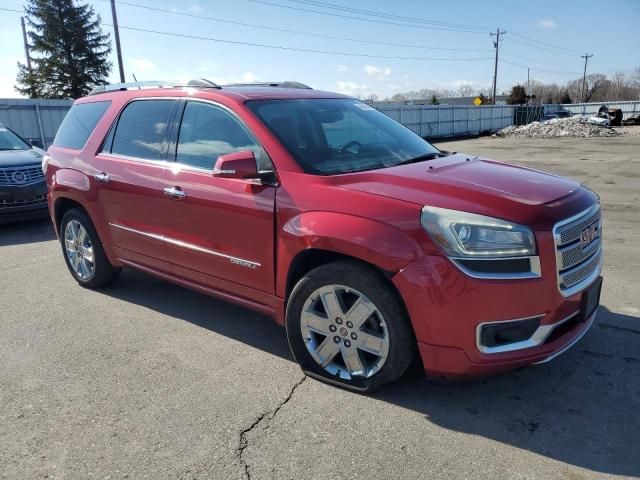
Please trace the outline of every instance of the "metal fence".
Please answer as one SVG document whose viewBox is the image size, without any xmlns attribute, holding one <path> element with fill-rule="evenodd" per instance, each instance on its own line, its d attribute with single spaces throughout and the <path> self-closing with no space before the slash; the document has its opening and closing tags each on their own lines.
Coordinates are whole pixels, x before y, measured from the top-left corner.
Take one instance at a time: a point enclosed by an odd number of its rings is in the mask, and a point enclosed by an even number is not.
<svg viewBox="0 0 640 480">
<path fill-rule="evenodd" d="M 374 103 L 374 107 L 406 126 L 422 137 L 431 138 L 437 138 L 470 135 L 476 135 L 486 132 L 495 131 L 514 123 L 514 106 L 493 105 L 481 106 L 424 105 L 378 105 Z"/>
<path fill-rule="evenodd" d="M 72 100 L 22 99 L 0 99 L 0 122 L 6 125 L 36 146 L 46 149 L 50 146 L 61 123 L 66 113 L 72 104 Z"/>
<path fill-rule="evenodd" d="M 609 108 L 618 108 L 622 110 L 623 114 L 623 118 L 627 118 L 632 115 L 640 114 L 640 101 L 620 101 L 616 102 L 605 102 L 583 103 L 572 104 L 552 105 L 545 105 L 545 113 L 555 113 L 562 109 L 570 111 L 576 115 L 592 115 L 596 114 L 601 106 L 605 105 Z"/>
<path fill-rule="evenodd" d="M 610 108 L 621 108 L 625 118 L 631 115 L 640 113 L 640 101 L 623 101 L 621 102 L 601 102 L 578 104 L 552 105 L 534 106 L 489 105 L 485 106 L 421 105 L 391 105 L 387 103 L 372 103 L 374 107 L 403 124 L 422 137 L 431 138 L 440 138 L 479 134 L 496 131 L 507 126 L 524 124 L 539 120 L 543 114 L 553 114 L 563 109 L 568 110 L 575 114 L 591 115 L 596 114 L 602 105 L 606 105 Z"/>
<path fill-rule="evenodd" d="M 383 103 L 377 104 L 373 103 L 374 107 L 403 124 L 424 138 L 441 138 L 480 134 L 496 131 L 507 126 L 538 120 L 542 114 L 540 107 L 520 107 L 508 105 L 465 106 L 443 105 L 402 105 Z M 72 102 L 71 100 L 22 99 L 0 99 L 0 123 L 4 123 L 35 145 L 45 148 L 51 145 L 56 132 Z M 622 109 L 625 118 L 634 114 L 640 114 L 640 101 L 623 101 L 621 102 L 604 102 L 558 105 L 544 105 L 544 114 L 552 114 L 562 109 L 568 110 L 575 114 L 591 115 L 596 113 L 602 105 Z"/>
</svg>

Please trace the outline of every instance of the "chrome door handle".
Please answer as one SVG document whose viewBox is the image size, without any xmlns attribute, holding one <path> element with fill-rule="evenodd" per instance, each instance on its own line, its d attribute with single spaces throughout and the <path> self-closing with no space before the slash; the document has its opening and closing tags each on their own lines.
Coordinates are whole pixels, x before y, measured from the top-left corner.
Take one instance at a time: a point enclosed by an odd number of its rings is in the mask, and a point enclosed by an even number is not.
<svg viewBox="0 0 640 480">
<path fill-rule="evenodd" d="M 110 178 L 108 174 L 104 172 L 100 172 L 102 173 L 96 174 L 95 173 L 94 177 L 98 182 L 103 183 L 108 183 L 110 180 Z"/>
<path fill-rule="evenodd" d="M 184 191 L 177 187 L 168 187 L 163 189 L 164 193 L 164 194 L 168 196 L 173 198 L 180 199 L 184 198 L 187 195 Z"/>
</svg>

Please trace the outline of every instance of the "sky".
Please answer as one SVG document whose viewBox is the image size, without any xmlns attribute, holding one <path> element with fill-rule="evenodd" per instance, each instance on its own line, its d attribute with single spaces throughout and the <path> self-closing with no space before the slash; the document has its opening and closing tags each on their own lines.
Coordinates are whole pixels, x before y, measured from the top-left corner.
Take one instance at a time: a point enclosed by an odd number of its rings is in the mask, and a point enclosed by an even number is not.
<svg viewBox="0 0 640 480">
<path fill-rule="evenodd" d="M 393 2 L 373 0 L 116 0 L 126 81 L 139 80 L 186 80 L 201 76 L 217 82 L 297 80 L 316 88 L 365 97 L 373 93 L 382 98 L 401 92 L 426 88 L 456 89 L 462 85 L 487 90 L 492 84 L 495 52 L 489 30 L 501 29 L 507 32 L 502 38 L 498 71 L 498 91 L 508 90 L 515 83 L 526 83 L 528 65 L 531 80 L 562 83 L 582 76 L 584 61 L 580 56 L 587 52 L 595 55 L 589 60 L 588 73 L 630 72 L 640 65 L 640 43 L 637 38 L 640 15 L 640 0 L 520 1 L 457 1 L 397 0 Z M 17 62 L 25 62 L 19 14 L 1 9 L 23 10 L 24 0 L 3 0 L 0 4 L 0 98 L 20 96 L 14 90 Z M 109 0 L 90 0 L 102 20 L 104 31 L 113 34 Z M 117 83 L 119 78 L 114 46 L 110 82 Z M 132 4 L 167 10 L 163 12 L 140 8 Z M 292 49 L 311 50 L 315 52 L 270 48 L 256 44 Z M 181 35 L 171 36 L 148 32 L 152 30 Z M 327 3 L 343 8 L 326 8 Z M 374 15 L 366 15 L 357 10 L 365 10 Z"/>
</svg>

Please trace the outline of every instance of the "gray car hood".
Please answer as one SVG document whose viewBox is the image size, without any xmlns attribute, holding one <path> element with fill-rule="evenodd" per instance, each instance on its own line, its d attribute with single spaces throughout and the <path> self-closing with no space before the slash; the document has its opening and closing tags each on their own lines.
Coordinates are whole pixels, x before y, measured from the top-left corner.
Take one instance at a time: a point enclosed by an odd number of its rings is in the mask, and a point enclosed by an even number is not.
<svg viewBox="0 0 640 480">
<path fill-rule="evenodd" d="M 42 156 L 46 153 L 44 151 L 35 147 L 28 150 L 0 150 L 0 168 L 5 167 L 10 167 L 34 165 L 40 164 L 42 160 Z"/>
</svg>

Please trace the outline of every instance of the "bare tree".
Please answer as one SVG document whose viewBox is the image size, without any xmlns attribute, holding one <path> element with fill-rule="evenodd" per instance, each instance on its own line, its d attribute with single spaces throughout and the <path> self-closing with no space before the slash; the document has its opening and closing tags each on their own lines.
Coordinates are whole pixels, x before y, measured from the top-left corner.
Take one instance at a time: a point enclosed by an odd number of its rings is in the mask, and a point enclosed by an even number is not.
<svg viewBox="0 0 640 480">
<path fill-rule="evenodd" d="M 585 83 L 585 101 L 596 102 L 619 100 L 635 100 L 640 99 L 640 66 L 634 69 L 633 73 L 616 72 L 609 78 L 602 74 L 593 74 L 587 75 Z M 542 104 L 566 102 L 569 98 L 574 102 L 580 102 L 582 98 L 582 76 L 563 85 L 553 84 L 548 84 L 535 80 L 530 81 L 530 94 L 535 95 L 531 102 L 536 105 Z M 393 96 L 392 100 L 419 101 L 428 104 L 434 95 L 440 100 L 458 95 L 466 97 L 483 94 L 487 97 L 489 92 L 473 88 L 468 84 L 463 84 L 455 90 L 425 88 L 414 91 L 399 93 Z"/>
<path fill-rule="evenodd" d="M 633 73 L 632 76 L 632 81 L 631 81 L 634 87 L 639 88 L 640 88 L 640 66 L 635 68 Z"/>
<path fill-rule="evenodd" d="M 458 87 L 457 92 L 459 96 L 464 97 L 468 97 L 474 95 L 475 89 L 472 85 L 468 84 L 463 84 Z"/>
</svg>

